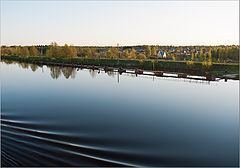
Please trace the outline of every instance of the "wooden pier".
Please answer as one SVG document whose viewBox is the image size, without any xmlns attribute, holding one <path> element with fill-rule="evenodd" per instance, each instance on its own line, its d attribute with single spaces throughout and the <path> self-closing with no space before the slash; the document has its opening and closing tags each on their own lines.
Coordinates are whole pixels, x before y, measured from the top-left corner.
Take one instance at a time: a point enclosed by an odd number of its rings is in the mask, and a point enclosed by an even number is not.
<svg viewBox="0 0 240 168">
<path fill-rule="evenodd" d="M 144 75 L 153 76 L 171 78 L 180 78 L 197 80 L 212 81 L 220 80 L 221 79 L 225 79 L 229 77 L 231 78 L 229 79 L 233 78 L 233 75 L 225 75 L 224 77 L 220 78 L 217 79 L 215 76 L 209 75 L 200 77 L 190 76 L 184 73 L 165 72 L 161 71 L 146 71 L 139 69 L 132 70 L 128 70 L 121 68 L 116 68 L 104 66 L 106 67 L 101 67 L 93 65 L 74 64 L 61 63 L 49 62 L 33 61 L 29 63 L 32 63 L 40 65 L 55 66 L 70 67 L 83 69 L 102 70 L 106 72 L 110 72 L 108 71 L 115 72 L 119 72 L 120 76 L 122 73 L 126 73 L 140 75 Z M 146 73 L 147 72 L 149 73 Z"/>
</svg>

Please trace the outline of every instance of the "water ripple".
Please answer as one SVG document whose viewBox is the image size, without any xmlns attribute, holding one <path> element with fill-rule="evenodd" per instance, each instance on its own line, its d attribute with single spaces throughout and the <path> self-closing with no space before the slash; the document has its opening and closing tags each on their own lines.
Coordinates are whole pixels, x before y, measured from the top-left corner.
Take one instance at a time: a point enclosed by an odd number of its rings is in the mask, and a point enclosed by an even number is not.
<svg viewBox="0 0 240 168">
<path fill-rule="evenodd" d="M 83 158 L 90 163 L 96 163 L 96 165 L 111 166 L 132 166 L 132 164 L 126 163 L 120 161 L 114 160 L 110 157 L 118 155 L 120 159 L 119 155 L 124 155 L 124 153 L 112 149 L 108 149 L 95 146 L 89 146 L 76 144 L 66 141 L 67 137 L 68 136 L 56 134 L 45 131 L 37 130 L 26 128 L 26 126 L 30 126 L 30 124 L 14 122 L 7 120 L 1 120 L 2 126 L 2 138 L 4 143 L 3 146 L 10 146 L 14 143 L 16 145 L 21 143 L 21 148 L 18 149 L 21 150 L 22 147 L 29 152 L 34 152 L 35 156 L 36 154 L 40 157 L 45 161 L 52 161 L 49 163 L 57 163 L 61 165 L 73 165 L 73 161 L 67 161 L 66 156 L 69 155 L 70 160 L 74 157 L 72 156 L 75 155 L 76 159 Z M 66 163 L 65 163 L 60 159 L 58 159 L 62 157 L 56 157 L 59 151 L 63 155 L 65 155 L 65 159 Z M 3 161 L 6 163 L 12 161 L 6 157 L 3 157 Z M 25 165 L 32 165 L 30 162 Z M 13 160 L 11 163 L 12 164 L 16 163 Z M 53 148 L 55 148 L 53 152 L 51 152 Z M 32 160 L 32 158 L 28 158 L 28 160 Z M 79 165 L 76 162 L 75 166 Z M 75 140 L 78 138 L 75 136 Z M 71 139 L 74 139 L 72 136 Z M 9 143 L 9 145 L 5 145 Z M 15 150 L 19 148 L 14 149 Z"/>
</svg>

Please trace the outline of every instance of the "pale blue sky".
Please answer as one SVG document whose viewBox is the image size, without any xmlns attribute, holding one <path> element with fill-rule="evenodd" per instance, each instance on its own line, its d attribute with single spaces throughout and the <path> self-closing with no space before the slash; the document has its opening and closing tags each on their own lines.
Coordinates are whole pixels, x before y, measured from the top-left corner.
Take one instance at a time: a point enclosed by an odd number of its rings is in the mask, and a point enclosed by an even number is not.
<svg viewBox="0 0 240 168">
<path fill-rule="evenodd" d="M 163 45 L 223 45 L 239 44 L 239 1 L 154 1 L 150 2 L 138 1 L 105 1 L 98 2 L 90 1 L 86 2 L 82 1 L 9 1 L 1 1 L 1 45 L 26 45 L 49 44 L 54 41 L 61 45 L 67 44 L 78 45 L 115 45 L 118 43 L 121 45 L 140 45 L 144 44 Z"/>
</svg>

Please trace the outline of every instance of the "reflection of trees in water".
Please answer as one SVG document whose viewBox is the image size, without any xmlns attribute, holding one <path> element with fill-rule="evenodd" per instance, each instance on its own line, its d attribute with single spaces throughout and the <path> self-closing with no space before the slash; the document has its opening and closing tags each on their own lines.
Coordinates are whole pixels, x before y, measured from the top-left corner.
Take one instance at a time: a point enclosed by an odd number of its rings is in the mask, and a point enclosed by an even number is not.
<svg viewBox="0 0 240 168">
<path fill-rule="evenodd" d="M 61 74 L 61 67 L 55 66 L 50 66 L 50 73 L 52 78 L 54 79 L 58 79 Z"/>
<path fill-rule="evenodd" d="M 136 74 L 130 74 L 126 73 L 123 75 L 127 76 L 131 76 L 129 77 L 135 78 L 136 76 Z"/>
<path fill-rule="evenodd" d="M 24 62 L 20 63 L 19 62 L 19 67 L 21 67 L 25 69 L 28 69 L 29 68 L 29 64 L 27 63 L 22 63 Z"/>
<path fill-rule="evenodd" d="M 50 74 L 53 79 L 58 79 L 61 75 L 62 72 L 65 77 L 67 80 L 70 76 L 73 80 L 75 78 L 77 73 L 76 68 L 70 67 L 53 66 L 47 66 L 50 70 Z M 30 67 L 33 72 L 35 72 L 39 67 L 41 68 L 44 66 L 42 65 L 30 64 L 28 63 L 20 62 L 5 60 L 0 60 L 3 62 L 7 64 L 15 64 L 17 63 L 20 68 L 27 69 Z"/>
<path fill-rule="evenodd" d="M 89 70 L 90 75 L 92 78 L 96 78 L 95 77 L 98 71 L 90 69 Z"/>
<path fill-rule="evenodd" d="M 62 72 L 66 79 L 68 79 L 71 75 L 71 77 L 73 80 L 76 76 L 76 68 L 70 67 L 63 67 L 62 70 Z"/>
<path fill-rule="evenodd" d="M 39 67 L 35 64 L 30 64 L 30 66 L 33 72 L 35 72 L 38 68 Z"/>
<path fill-rule="evenodd" d="M 9 60 L 1 60 L 1 62 L 4 62 L 6 64 L 16 64 L 17 62 Z"/>
<path fill-rule="evenodd" d="M 112 71 L 108 71 L 107 74 L 107 75 L 114 78 L 116 74 L 116 73 Z"/>
</svg>

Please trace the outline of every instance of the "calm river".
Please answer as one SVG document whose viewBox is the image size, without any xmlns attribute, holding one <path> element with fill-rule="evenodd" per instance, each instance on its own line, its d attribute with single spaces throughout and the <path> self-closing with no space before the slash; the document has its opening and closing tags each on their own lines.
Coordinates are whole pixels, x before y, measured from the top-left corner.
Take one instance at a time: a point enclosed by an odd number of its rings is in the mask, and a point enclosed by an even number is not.
<svg viewBox="0 0 240 168">
<path fill-rule="evenodd" d="M 68 67 L 51 67 L 20 63 L 7 63 L 1 62 L 1 166 L 216 166 L 238 166 L 239 162 L 239 81 L 228 80 L 227 82 L 222 81 L 209 82 L 161 77 L 137 76 L 129 74 L 105 73 L 86 69 L 80 70 Z"/>
</svg>

